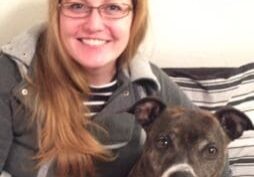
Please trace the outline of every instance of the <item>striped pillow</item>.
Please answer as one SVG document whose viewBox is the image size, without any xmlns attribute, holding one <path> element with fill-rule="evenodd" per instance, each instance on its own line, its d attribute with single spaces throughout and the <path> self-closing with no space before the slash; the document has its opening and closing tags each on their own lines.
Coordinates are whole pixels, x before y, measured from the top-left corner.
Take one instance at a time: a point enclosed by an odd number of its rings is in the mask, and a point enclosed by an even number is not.
<svg viewBox="0 0 254 177">
<path fill-rule="evenodd" d="M 168 74 L 170 78 L 174 80 L 186 94 L 193 103 L 202 108 L 213 112 L 223 106 L 230 105 L 246 113 L 251 119 L 252 123 L 254 123 L 254 63 L 250 63 L 239 67 L 223 68 L 162 68 Z M 240 138 L 232 142 L 229 146 L 229 155 L 230 165 L 234 177 L 241 177 L 254 176 L 254 131 L 246 131 Z"/>
</svg>

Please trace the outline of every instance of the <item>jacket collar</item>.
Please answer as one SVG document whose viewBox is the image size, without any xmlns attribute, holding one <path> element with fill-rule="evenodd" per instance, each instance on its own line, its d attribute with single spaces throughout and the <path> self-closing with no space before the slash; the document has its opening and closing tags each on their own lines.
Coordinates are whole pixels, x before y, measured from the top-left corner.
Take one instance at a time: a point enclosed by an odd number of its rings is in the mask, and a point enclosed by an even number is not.
<svg viewBox="0 0 254 177">
<path fill-rule="evenodd" d="M 23 65 L 28 68 L 30 65 L 34 56 L 36 47 L 36 44 L 40 35 L 43 30 L 45 30 L 45 24 L 43 23 L 33 27 L 27 31 L 26 31 L 12 40 L 12 41 L 5 45 L 1 47 L 2 52 L 10 56 L 15 62 L 19 64 L 19 68 L 21 63 L 22 66 Z M 152 71 L 151 66 L 150 64 L 142 54 L 138 53 L 133 59 L 130 63 L 128 69 L 124 69 L 123 71 L 128 78 L 132 81 L 138 81 L 143 79 L 151 81 L 156 85 L 158 89 L 160 89 L 160 85 L 157 78 Z"/>
<path fill-rule="evenodd" d="M 151 81 L 156 87 L 159 91 L 160 89 L 160 84 L 157 78 L 153 72 L 151 66 L 151 64 L 142 53 L 137 53 L 131 61 L 129 65 L 128 69 L 124 69 L 124 72 L 127 77 L 129 77 L 132 82 L 136 82 L 143 80 Z"/>
</svg>

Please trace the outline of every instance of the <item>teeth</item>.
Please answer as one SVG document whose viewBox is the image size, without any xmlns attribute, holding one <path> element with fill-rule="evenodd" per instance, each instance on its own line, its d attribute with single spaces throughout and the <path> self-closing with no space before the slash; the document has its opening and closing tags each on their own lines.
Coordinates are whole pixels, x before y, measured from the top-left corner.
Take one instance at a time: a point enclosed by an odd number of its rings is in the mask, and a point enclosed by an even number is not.
<svg viewBox="0 0 254 177">
<path fill-rule="evenodd" d="M 85 44 L 93 46 L 97 46 L 105 44 L 107 42 L 105 40 L 95 39 L 82 39 L 82 42 Z"/>
</svg>

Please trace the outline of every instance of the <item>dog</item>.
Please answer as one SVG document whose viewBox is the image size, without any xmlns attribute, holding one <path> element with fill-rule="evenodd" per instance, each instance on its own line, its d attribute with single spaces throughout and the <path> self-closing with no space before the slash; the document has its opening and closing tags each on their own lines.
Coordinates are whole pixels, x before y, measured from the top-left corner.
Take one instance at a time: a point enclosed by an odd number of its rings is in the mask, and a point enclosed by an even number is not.
<svg viewBox="0 0 254 177">
<path fill-rule="evenodd" d="M 196 108 L 192 110 L 179 107 L 172 108 L 168 107 L 158 99 L 151 97 L 146 97 L 135 104 L 129 111 L 129 112 L 134 114 L 137 120 L 143 127 L 146 132 L 147 138 L 140 158 L 132 169 L 128 177 L 219 177 L 222 175 L 227 155 L 227 145 L 233 140 L 241 136 L 244 131 L 254 129 L 252 124 L 248 117 L 242 112 L 231 107 L 224 107 L 213 114 L 210 112 Z"/>
</svg>

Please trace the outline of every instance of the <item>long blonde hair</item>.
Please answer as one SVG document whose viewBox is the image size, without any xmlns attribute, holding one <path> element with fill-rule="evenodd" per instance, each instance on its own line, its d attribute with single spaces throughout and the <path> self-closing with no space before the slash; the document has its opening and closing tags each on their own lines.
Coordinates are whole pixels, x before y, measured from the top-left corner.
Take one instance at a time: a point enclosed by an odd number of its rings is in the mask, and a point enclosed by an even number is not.
<svg viewBox="0 0 254 177">
<path fill-rule="evenodd" d="M 71 174 L 74 177 L 91 176 L 95 176 L 94 159 L 106 160 L 110 158 L 110 153 L 104 149 L 102 145 L 91 134 L 86 127 L 94 124 L 83 114 L 90 111 L 82 103 L 87 97 L 89 90 L 85 75 L 81 66 L 70 58 L 64 47 L 59 34 L 59 0 L 48 0 L 49 5 L 48 22 L 46 30 L 42 33 L 37 44 L 36 61 L 34 65 L 34 75 L 31 84 L 32 96 L 30 100 L 33 104 L 33 120 L 39 123 L 40 128 L 39 135 L 39 151 L 36 157 L 39 162 L 38 167 L 53 159 L 56 167 L 56 172 L 57 176 L 65 177 Z M 147 22 L 147 0 L 133 0 L 134 14 L 129 42 L 127 47 L 119 59 L 120 66 L 129 61 L 135 54 L 139 45 L 142 41 L 146 32 Z"/>
</svg>

